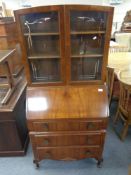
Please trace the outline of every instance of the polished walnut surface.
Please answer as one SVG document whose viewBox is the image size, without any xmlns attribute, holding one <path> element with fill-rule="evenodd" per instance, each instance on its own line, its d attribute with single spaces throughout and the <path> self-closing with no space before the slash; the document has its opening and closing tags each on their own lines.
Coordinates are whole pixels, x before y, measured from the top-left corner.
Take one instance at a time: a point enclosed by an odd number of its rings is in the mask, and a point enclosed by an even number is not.
<svg viewBox="0 0 131 175">
<path fill-rule="evenodd" d="M 99 117 L 99 118 L 108 116 L 108 111 L 107 100 L 106 89 L 104 85 L 90 85 L 88 86 L 79 86 L 75 87 L 71 86 L 65 87 L 51 87 L 45 88 L 39 87 L 35 88 L 28 88 L 27 93 L 27 119 L 29 120 L 50 119 L 71 118 L 95 118 Z"/>
<path fill-rule="evenodd" d="M 38 168 L 39 166 L 39 162 L 43 159 L 68 160 L 73 160 L 87 158 L 95 158 L 98 162 L 98 167 L 102 161 L 102 155 L 107 124 L 108 122 L 108 101 L 106 91 L 106 87 L 103 85 L 89 85 L 87 86 L 72 86 L 50 87 L 33 87 L 27 88 L 27 100 L 26 98 L 27 106 L 27 123 L 28 127 L 34 155 L 34 162 Z"/>
<path fill-rule="evenodd" d="M 26 74 L 29 87 L 27 88 L 26 105 L 26 114 L 28 128 L 34 156 L 34 162 L 38 168 L 39 162 L 43 159 L 70 160 L 86 158 L 95 158 L 98 162 L 98 166 L 102 161 L 102 155 L 106 130 L 108 121 L 108 102 L 106 88 L 104 85 L 109 42 L 113 13 L 113 7 L 96 6 L 74 5 L 67 5 L 65 6 L 51 6 L 37 7 L 20 10 L 15 11 L 15 15 L 20 37 L 22 47 L 23 59 L 26 69 Z"/>
</svg>

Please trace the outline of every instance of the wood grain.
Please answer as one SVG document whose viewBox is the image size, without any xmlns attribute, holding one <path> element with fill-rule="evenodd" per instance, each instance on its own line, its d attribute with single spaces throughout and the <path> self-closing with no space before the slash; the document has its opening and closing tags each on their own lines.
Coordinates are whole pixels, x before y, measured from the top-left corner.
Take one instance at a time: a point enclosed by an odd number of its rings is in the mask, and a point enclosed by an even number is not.
<svg viewBox="0 0 131 175">
<path fill-rule="evenodd" d="M 97 118 L 103 118 L 108 115 L 107 99 L 106 88 L 104 85 L 89 85 L 87 86 L 79 86 L 75 87 L 71 86 L 65 87 L 52 87 L 48 88 L 36 87 L 28 88 L 27 93 L 27 118 L 28 120 L 55 119 L 60 119 L 64 118 L 65 119 L 78 118 L 78 119 L 82 118 L 86 119 L 87 118 Z M 45 100 L 43 104 L 41 104 L 41 99 Z M 37 109 L 37 104 L 39 107 L 38 111 Z M 101 91 L 103 92 L 99 92 L 99 88 Z M 35 111 L 35 106 L 33 105 L 36 105 L 36 109 Z"/>
<path fill-rule="evenodd" d="M 34 7 L 15 11 L 15 15 L 21 43 L 24 63 L 26 67 L 26 74 L 28 81 L 27 96 L 26 100 L 27 122 L 28 128 L 30 132 L 30 138 L 32 145 L 34 156 L 34 162 L 38 168 L 39 162 L 43 159 L 47 159 L 70 160 L 86 158 L 94 158 L 98 160 L 98 165 L 102 160 L 102 156 L 109 112 L 108 105 L 107 91 L 104 85 L 107 60 L 111 28 L 112 24 L 113 11 L 112 7 L 78 5 L 77 5 L 63 5 L 59 6 Z M 59 45 L 61 65 L 60 64 L 61 79 L 60 83 L 55 81 L 50 82 L 33 82 L 31 78 L 31 73 L 30 69 L 28 56 L 27 47 L 25 40 L 26 36 L 22 30 L 21 16 L 29 14 L 51 12 L 53 11 L 58 12 L 59 16 Z M 91 69 L 86 60 L 87 67 L 83 62 L 85 71 L 81 70 L 79 77 L 73 80 L 71 76 L 72 68 L 72 59 L 77 60 L 79 59 L 79 52 L 78 53 L 78 58 L 71 58 L 76 54 L 72 54 L 71 46 L 76 47 L 72 43 L 71 38 L 76 34 L 78 38 L 81 35 L 88 36 L 88 41 L 90 43 L 92 36 L 100 35 L 100 41 L 105 44 L 102 44 L 92 41 L 91 46 L 95 48 L 89 52 L 84 56 L 89 60 L 95 59 L 95 55 L 99 61 L 95 63 L 100 62 L 100 69 L 94 79 L 86 79 L 87 68 Z M 107 17 L 105 25 L 101 30 L 95 28 L 91 31 L 80 31 L 72 32 L 71 23 L 71 18 L 70 14 L 73 11 L 85 13 L 86 12 L 100 14 Z M 80 66 L 79 62 L 76 66 L 78 70 Z M 94 50 L 99 50 L 94 53 Z M 81 81 L 81 74 L 83 78 Z M 81 72 L 86 72 L 82 74 Z M 52 71 L 52 69 L 48 71 Z"/>
</svg>

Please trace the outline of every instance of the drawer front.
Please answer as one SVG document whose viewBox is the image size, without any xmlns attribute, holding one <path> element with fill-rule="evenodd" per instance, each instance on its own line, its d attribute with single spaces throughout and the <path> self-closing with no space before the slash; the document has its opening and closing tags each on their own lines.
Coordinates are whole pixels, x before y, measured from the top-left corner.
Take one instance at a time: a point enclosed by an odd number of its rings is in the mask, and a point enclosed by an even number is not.
<svg viewBox="0 0 131 175">
<path fill-rule="evenodd" d="M 101 156 L 100 153 L 101 152 L 100 147 L 63 147 L 49 148 L 45 148 L 37 147 L 36 149 L 37 155 L 38 160 L 46 159 L 50 159 L 65 160 L 72 160 L 87 158 L 97 158 Z"/>
<path fill-rule="evenodd" d="M 60 131 L 93 131 L 103 129 L 106 127 L 104 125 L 103 127 L 103 122 L 102 120 L 98 120 L 84 121 L 77 121 L 73 120 L 75 121 L 65 121 L 61 122 L 63 121 L 51 122 L 33 122 L 33 129 L 34 127 L 33 131 L 43 132 Z"/>
<path fill-rule="evenodd" d="M 33 125 L 34 131 L 38 132 L 36 131 L 40 132 L 43 132 L 56 131 L 56 127 L 55 123 L 41 122 L 34 122 Z"/>
<path fill-rule="evenodd" d="M 103 129 L 103 121 L 101 120 L 97 120 L 99 121 L 96 120 L 92 121 L 80 122 L 80 130 L 83 131 L 93 131 Z"/>
<path fill-rule="evenodd" d="M 33 122 L 33 125 L 34 131 L 43 132 L 59 131 L 78 131 L 79 129 L 79 122 L 73 122 L 75 121 L 70 122 L 66 121 L 66 122 L 64 121 L 62 122 Z"/>
<path fill-rule="evenodd" d="M 47 147 L 56 146 L 64 146 L 81 145 L 100 145 L 101 143 L 101 139 L 102 135 L 101 133 L 91 134 L 83 133 L 85 134 L 61 134 L 49 135 L 37 134 L 33 135 L 33 137 L 35 140 L 35 142 L 37 146 L 45 147 L 49 146 Z"/>
</svg>

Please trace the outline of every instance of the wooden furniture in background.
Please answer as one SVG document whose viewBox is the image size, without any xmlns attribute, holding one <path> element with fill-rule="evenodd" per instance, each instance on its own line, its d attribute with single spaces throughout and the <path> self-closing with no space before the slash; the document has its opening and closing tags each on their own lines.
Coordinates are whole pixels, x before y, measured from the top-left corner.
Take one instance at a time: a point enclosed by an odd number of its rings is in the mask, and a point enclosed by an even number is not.
<svg viewBox="0 0 131 175">
<path fill-rule="evenodd" d="M 106 87 L 103 85 L 90 85 L 84 87 L 80 86 L 58 87 L 50 87 L 45 88 L 41 87 L 35 88 L 28 88 L 27 93 L 27 122 L 34 154 L 34 162 L 39 167 L 39 162 L 43 159 L 70 160 L 75 160 L 85 158 L 95 158 L 98 162 L 98 167 L 103 159 L 102 155 L 107 125 L 108 117 L 108 101 L 106 93 Z"/>
<path fill-rule="evenodd" d="M 16 50 L 15 49 L 11 50 L 0 50 L 0 65 L 3 69 L 5 72 L 5 76 L 0 78 L 0 88 L 3 89 L 4 87 L 5 95 L 2 101 L 1 100 L 1 104 L 6 104 L 11 97 L 11 96 L 14 92 L 16 88 L 18 83 L 20 82 L 20 78 L 19 76 L 16 78 L 14 78 L 12 73 L 11 70 L 9 60 L 13 58 L 12 57 L 16 54 Z"/>
<path fill-rule="evenodd" d="M 119 50 L 122 51 L 123 49 L 123 52 L 127 52 L 126 51 L 130 52 L 131 50 L 131 33 L 117 32 L 115 34 L 115 40 L 118 44 L 120 48 Z"/>
<path fill-rule="evenodd" d="M 116 99 L 120 98 L 119 97 L 119 90 L 120 92 L 119 82 L 117 76 L 117 75 L 119 71 L 130 70 L 131 64 L 131 52 L 111 52 L 113 53 L 109 53 L 108 60 L 108 67 L 114 68 L 115 76 L 114 82 L 113 93 L 113 97 Z M 125 78 L 126 80 L 126 77 Z M 124 79 L 123 80 L 124 82 Z"/>
<path fill-rule="evenodd" d="M 22 56 L 19 51 L 20 51 L 21 48 L 20 47 L 18 36 L 18 30 L 17 32 L 16 21 L 15 23 L 13 17 L 2 17 L 4 18 L 0 18 L 0 50 L 16 49 L 17 51 L 17 52 L 12 59 L 9 60 L 11 69 L 12 73 L 13 71 L 13 76 L 16 76 L 22 71 L 23 67 L 21 58 Z M 0 69 L 0 76 L 5 76 L 5 71 L 1 66 Z"/>
<path fill-rule="evenodd" d="M 123 121 L 122 122 L 123 128 L 121 133 L 120 134 L 121 141 L 122 140 L 124 140 L 127 134 L 128 128 L 130 124 L 131 126 L 131 82 L 130 80 L 130 84 L 126 84 L 125 82 L 121 81 L 121 71 L 119 74 L 120 90 L 120 94 L 118 107 L 117 111 L 114 121 L 115 125 L 119 119 Z M 130 79 L 131 81 L 131 78 Z"/>
<path fill-rule="evenodd" d="M 6 103 L 6 104 L 3 105 L 2 103 L 3 99 L 4 98 L 6 93 L 6 89 L 2 87 L 1 86 L 0 88 L 0 156 L 17 156 L 24 155 L 26 151 L 28 143 L 28 134 L 26 124 L 26 112 L 25 107 L 26 93 L 26 89 L 27 81 L 26 83 L 24 72 L 21 72 L 21 74 L 19 74 L 19 80 L 20 80 L 11 96 Z M 1 82 L 3 78 L 1 78 L 0 81 L 0 87 L 2 83 L 3 82 Z"/>
<path fill-rule="evenodd" d="M 131 175 L 131 165 L 130 163 L 128 170 L 128 175 Z"/>
<path fill-rule="evenodd" d="M 119 52 L 128 52 L 129 50 L 130 49 L 126 46 L 117 42 L 111 41 L 110 42 L 110 46 L 109 51 L 110 53 Z M 116 36 L 116 35 L 115 34 L 115 36 Z M 122 42 L 122 41 L 121 40 L 121 42 Z"/>
<path fill-rule="evenodd" d="M 114 68 L 108 67 L 107 68 L 107 75 L 106 80 L 108 92 L 108 98 L 109 106 L 110 106 L 112 98 L 113 89 L 114 81 L 114 75 L 115 77 L 114 72 Z"/>
<path fill-rule="evenodd" d="M 118 74 L 118 76 L 119 80 L 126 84 L 131 85 L 131 67 L 128 68 L 123 70 L 121 70 Z"/>
<path fill-rule="evenodd" d="M 102 160 L 102 155 L 106 130 L 108 113 L 108 102 L 106 90 L 104 83 L 106 75 L 106 68 L 110 36 L 112 23 L 113 11 L 113 7 L 78 5 L 57 6 L 37 7 L 19 10 L 15 10 L 15 16 L 18 28 L 26 70 L 26 74 L 29 88 L 27 90 L 27 119 L 34 156 L 34 163 L 39 167 L 39 162 L 43 159 L 59 159 L 66 160 L 70 159 L 97 158 L 99 167 Z M 49 86 L 47 87 L 41 87 L 39 86 Z"/>
<path fill-rule="evenodd" d="M 113 8 L 107 7 L 103 7 L 79 5 L 68 5 L 64 6 L 51 6 L 43 7 L 31 8 L 20 10 L 15 10 L 15 16 L 17 23 L 24 59 L 25 64 L 26 68 L 26 73 L 28 81 L 28 86 L 53 85 L 78 84 L 100 84 L 105 81 L 106 71 L 106 67 L 108 55 L 109 42 L 111 30 L 113 12 Z"/>
<path fill-rule="evenodd" d="M 124 32 L 129 32 L 130 34 L 131 30 L 131 10 L 129 10 L 128 12 L 127 10 L 126 16 L 125 14 L 124 20 L 121 27 L 121 31 Z"/>
<path fill-rule="evenodd" d="M 109 67 L 113 67 L 115 70 L 116 75 L 119 71 L 129 68 L 130 66 L 131 68 L 131 52 L 116 52 L 114 53 L 109 53 L 108 58 L 108 65 Z"/>
</svg>

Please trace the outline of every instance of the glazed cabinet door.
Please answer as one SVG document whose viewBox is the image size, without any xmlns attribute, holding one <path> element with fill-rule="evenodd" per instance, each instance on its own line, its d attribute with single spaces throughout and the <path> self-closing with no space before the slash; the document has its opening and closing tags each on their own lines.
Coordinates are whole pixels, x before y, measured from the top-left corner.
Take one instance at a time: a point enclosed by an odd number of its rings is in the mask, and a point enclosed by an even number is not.
<svg viewBox="0 0 131 175">
<path fill-rule="evenodd" d="M 36 7 L 19 10 L 15 10 L 15 16 L 18 28 L 22 49 L 23 59 L 25 63 L 26 67 L 26 74 L 28 81 L 28 85 L 59 85 L 70 84 L 77 83 L 75 84 L 90 83 L 97 83 L 102 84 L 105 80 L 105 75 L 107 62 L 110 37 L 112 23 L 113 13 L 113 8 L 109 7 L 101 6 L 75 5 L 68 5 L 62 6 L 50 6 Z"/>
<path fill-rule="evenodd" d="M 46 85 L 53 84 L 61 84 L 64 82 L 63 71 L 64 71 L 63 62 L 64 38 L 63 40 L 64 35 L 63 30 L 64 32 L 63 17 L 63 8 L 59 6 L 54 6 L 56 7 L 42 7 L 32 8 L 21 11 L 16 12 L 16 20 L 20 21 L 19 29 L 22 34 L 21 40 L 24 45 L 22 46 L 24 54 L 26 65 L 28 65 L 26 69 L 27 76 L 29 84 L 48 84 Z"/>
<path fill-rule="evenodd" d="M 110 36 L 112 17 L 112 9 L 108 8 L 96 7 L 98 8 L 91 6 L 67 6 L 66 9 L 66 22 L 67 26 L 66 31 L 66 36 L 67 40 L 66 47 L 67 51 L 66 53 L 66 57 L 69 63 L 68 66 L 67 70 L 69 71 L 68 81 L 71 83 L 85 83 L 90 82 L 101 83 L 105 78 L 105 70 L 107 59 L 109 42 Z"/>
</svg>

